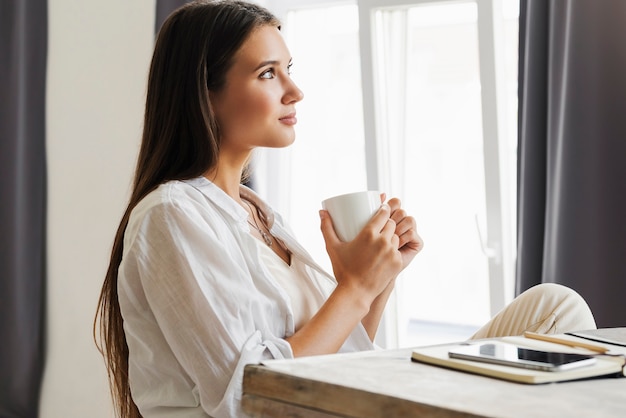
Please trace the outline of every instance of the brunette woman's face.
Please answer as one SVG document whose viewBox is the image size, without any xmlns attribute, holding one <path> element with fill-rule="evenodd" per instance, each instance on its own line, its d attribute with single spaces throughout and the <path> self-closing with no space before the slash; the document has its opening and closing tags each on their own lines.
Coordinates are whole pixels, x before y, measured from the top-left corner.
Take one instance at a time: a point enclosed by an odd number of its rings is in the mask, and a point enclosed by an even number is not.
<svg viewBox="0 0 626 418">
<path fill-rule="evenodd" d="M 247 152 L 256 147 L 284 147 L 291 144 L 295 138 L 294 126 L 297 122 L 295 104 L 303 99 L 303 94 L 290 78 L 291 57 L 280 31 L 276 27 L 264 25 L 254 30 L 235 55 L 232 66 L 227 73 L 225 85 L 218 92 L 210 92 L 210 99 L 219 126 L 221 138 L 221 152 Z"/>
</svg>

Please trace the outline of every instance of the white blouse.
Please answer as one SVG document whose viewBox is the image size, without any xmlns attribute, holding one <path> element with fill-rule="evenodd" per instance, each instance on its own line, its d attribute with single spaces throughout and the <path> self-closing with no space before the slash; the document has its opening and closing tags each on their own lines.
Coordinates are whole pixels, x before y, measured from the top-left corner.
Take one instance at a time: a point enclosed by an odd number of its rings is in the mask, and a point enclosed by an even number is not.
<svg viewBox="0 0 626 418">
<path fill-rule="evenodd" d="M 163 184 L 143 199 L 133 210 L 125 233 L 123 258 L 119 268 L 118 295 L 129 352 L 129 377 L 133 399 L 144 417 L 245 417 L 240 406 L 243 366 L 269 359 L 294 357 L 291 348 L 285 338 L 295 333 L 296 325 L 291 297 L 277 281 L 263 260 L 258 240 L 250 234 L 246 211 L 225 193 L 204 177 L 184 181 L 173 181 Z M 274 214 L 253 192 L 242 186 L 241 195 L 254 202 L 264 211 L 272 234 L 283 241 L 292 254 L 292 266 L 300 269 L 308 280 L 307 289 L 313 293 L 312 303 L 321 304 L 334 288 L 336 282 L 318 266 L 297 242 L 279 216 Z M 339 351 L 367 350 L 375 348 L 360 323 Z"/>
<path fill-rule="evenodd" d="M 269 247 L 264 243 L 257 239 L 257 244 L 260 250 L 261 260 L 264 262 L 272 276 L 281 287 L 288 295 L 294 318 L 295 327 L 295 331 L 299 330 L 319 309 L 322 305 L 324 300 L 306 273 L 305 266 L 299 259 L 292 258 L 290 266 L 283 260 Z"/>
</svg>

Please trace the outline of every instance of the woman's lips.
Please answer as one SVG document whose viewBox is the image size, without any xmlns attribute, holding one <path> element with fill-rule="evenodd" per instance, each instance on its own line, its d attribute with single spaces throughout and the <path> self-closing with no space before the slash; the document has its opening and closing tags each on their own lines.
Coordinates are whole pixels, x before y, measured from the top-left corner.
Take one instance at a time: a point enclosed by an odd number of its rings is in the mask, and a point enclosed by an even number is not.
<svg viewBox="0 0 626 418">
<path fill-rule="evenodd" d="M 294 112 L 280 118 L 281 123 L 288 125 L 295 125 L 297 122 L 296 113 Z"/>
</svg>

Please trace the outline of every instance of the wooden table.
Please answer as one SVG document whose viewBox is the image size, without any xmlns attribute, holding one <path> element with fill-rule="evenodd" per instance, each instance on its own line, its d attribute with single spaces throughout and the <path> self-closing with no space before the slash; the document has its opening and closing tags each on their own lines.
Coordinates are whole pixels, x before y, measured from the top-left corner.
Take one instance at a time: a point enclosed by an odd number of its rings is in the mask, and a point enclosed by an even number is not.
<svg viewBox="0 0 626 418">
<path fill-rule="evenodd" d="M 550 417 L 626 417 L 626 378 L 607 378 L 539 385 L 513 383 L 410 361 L 411 349 L 401 349 L 311 357 L 292 360 L 273 360 L 260 365 L 247 365 L 244 374 L 242 405 L 245 411 L 254 417 L 381 417 Z"/>
</svg>

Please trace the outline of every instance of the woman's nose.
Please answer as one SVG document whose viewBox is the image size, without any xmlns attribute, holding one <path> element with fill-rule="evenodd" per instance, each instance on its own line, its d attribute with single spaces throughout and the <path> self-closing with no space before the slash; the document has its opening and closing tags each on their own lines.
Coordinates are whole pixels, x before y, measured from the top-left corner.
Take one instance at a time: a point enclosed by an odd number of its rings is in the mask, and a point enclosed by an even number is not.
<svg viewBox="0 0 626 418">
<path fill-rule="evenodd" d="M 303 93 L 290 77 L 287 82 L 286 91 L 283 102 L 288 103 L 295 103 L 301 101 L 304 97 Z"/>
</svg>

